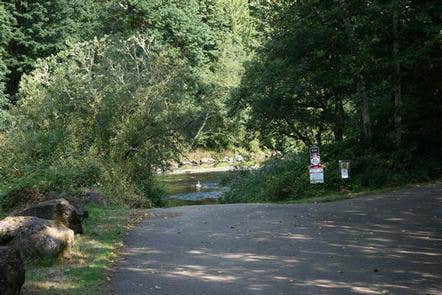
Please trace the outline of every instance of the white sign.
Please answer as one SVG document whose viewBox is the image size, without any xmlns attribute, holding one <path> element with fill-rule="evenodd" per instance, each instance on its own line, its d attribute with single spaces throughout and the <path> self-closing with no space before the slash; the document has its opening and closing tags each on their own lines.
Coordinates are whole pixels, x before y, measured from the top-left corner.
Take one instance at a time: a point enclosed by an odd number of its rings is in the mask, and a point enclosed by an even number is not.
<svg viewBox="0 0 442 295">
<path fill-rule="evenodd" d="M 349 160 L 339 160 L 339 165 L 341 174 L 341 178 L 343 179 L 347 179 L 349 178 L 350 162 Z"/>
<path fill-rule="evenodd" d="M 343 179 L 347 179 L 349 178 L 348 169 L 341 169 L 341 178 Z"/>
<path fill-rule="evenodd" d="M 324 170 L 323 166 L 317 165 L 313 166 L 310 166 L 309 168 L 310 178 L 310 182 L 311 184 L 324 183 Z"/>
<path fill-rule="evenodd" d="M 320 163 L 320 155 L 318 154 L 313 154 L 311 157 L 311 165 L 319 165 Z"/>
</svg>

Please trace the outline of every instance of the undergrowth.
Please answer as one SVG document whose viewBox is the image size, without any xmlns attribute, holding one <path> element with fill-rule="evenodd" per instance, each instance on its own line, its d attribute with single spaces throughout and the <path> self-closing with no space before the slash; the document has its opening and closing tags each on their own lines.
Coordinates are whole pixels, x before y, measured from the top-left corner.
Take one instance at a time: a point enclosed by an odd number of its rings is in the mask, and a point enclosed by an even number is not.
<svg viewBox="0 0 442 295">
<path fill-rule="evenodd" d="M 281 158 L 267 160 L 261 169 L 252 171 L 241 171 L 230 175 L 223 181 L 230 186 L 230 191 L 226 192 L 221 199 L 221 203 L 256 202 L 269 202 L 292 201 L 316 198 L 336 194 L 342 195 L 386 187 L 397 186 L 417 182 L 423 182 L 439 178 L 442 174 L 436 162 L 427 161 L 425 156 L 414 157 L 405 151 L 375 153 L 365 149 L 362 145 L 354 145 L 342 143 L 329 145 L 321 147 L 321 160 L 324 167 L 325 184 L 310 184 L 308 171 L 309 157 L 307 149 L 301 152 L 288 154 Z M 350 179 L 341 179 L 339 169 L 339 160 L 350 160 Z"/>
</svg>

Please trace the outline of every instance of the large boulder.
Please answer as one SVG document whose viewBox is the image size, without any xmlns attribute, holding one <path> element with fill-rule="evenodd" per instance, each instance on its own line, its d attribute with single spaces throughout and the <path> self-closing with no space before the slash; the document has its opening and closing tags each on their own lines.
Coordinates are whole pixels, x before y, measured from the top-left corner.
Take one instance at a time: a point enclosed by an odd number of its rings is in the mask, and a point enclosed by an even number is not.
<svg viewBox="0 0 442 295">
<path fill-rule="evenodd" d="M 97 206 L 103 207 L 107 206 L 107 202 L 105 197 L 100 193 L 97 191 L 93 189 L 89 189 L 84 192 L 84 196 L 83 197 L 85 202 L 93 204 Z"/>
<path fill-rule="evenodd" d="M 57 199 L 45 201 L 40 203 L 31 205 L 21 210 L 13 212 L 10 216 L 33 216 L 49 220 L 54 220 L 62 224 L 71 229 L 76 233 L 83 233 L 82 222 L 81 224 L 82 218 L 81 213 L 72 205 L 65 199 L 61 198 L 62 199 Z"/>
<path fill-rule="evenodd" d="M 40 202 L 59 199 L 64 199 L 66 200 L 76 208 L 77 214 L 81 219 L 87 218 L 88 212 L 84 210 L 85 205 L 85 201 L 80 198 L 72 196 L 72 195 L 66 192 L 59 192 L 49 191 L 49 192 L 44 193 L 43 198 Z"/>
<path fill-rule="evenodd" d="M 25 259 L 31 259 L 35 257 L 46 258 L 62 256 L 68 257 L 72 246 L 74 242 L 74 231 L 53 220 L 48 220 L 31 216 L 10 216 L 0 221 L 0 245 L 7 245 L 16 247 L 21 253 Z"/>
<path fill-rule="evenodd" d="M 0 295 L 15 295 L 20 293 L 21 288 L 25 281 L 25 273 L 24 264 L 20 255 L 18 251 L 13 247 L 4 246 L 0 246 Z"/>
</svg>

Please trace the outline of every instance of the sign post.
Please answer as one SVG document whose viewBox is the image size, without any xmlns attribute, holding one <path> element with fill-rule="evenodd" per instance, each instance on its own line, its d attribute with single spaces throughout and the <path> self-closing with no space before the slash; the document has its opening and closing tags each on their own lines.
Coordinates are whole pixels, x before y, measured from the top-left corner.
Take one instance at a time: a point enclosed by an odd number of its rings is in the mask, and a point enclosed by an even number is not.
<svg viewBox="0 0 442 295">
<path fill-rule="evenodd" d="M 341 177 L 343 179 L 348 179 L 349 177 L 350 165 L 350 161 L 348 160 L 339 160 L 339 164 Z"/>
<path fill-rule="evenodd" d="M 324 183 L 324 168 L 321 164 L 320 159 L 319 147 L 313 145 L 310 149 L 310 164 L 309 169 L 310 179 L 310 183 L 313 184 Z"/>
</svg>

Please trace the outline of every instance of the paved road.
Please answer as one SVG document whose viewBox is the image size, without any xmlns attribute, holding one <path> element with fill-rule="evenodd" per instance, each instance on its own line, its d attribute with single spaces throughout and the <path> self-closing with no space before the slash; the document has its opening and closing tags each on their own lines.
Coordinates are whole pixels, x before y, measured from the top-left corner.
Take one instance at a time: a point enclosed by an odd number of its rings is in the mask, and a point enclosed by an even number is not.
<svg viewBox="0 0 442 295">
<path fill-rule="evenodd" d="M 442 294 L 442 185 L 434 185 L 333 203 L 304 205 L 259 205 L 253 204 L 197 206 L 150 210 L 157 217 L 147 219 L 128 234 L 120 263 L 114 269 L 112 287 L 116 294 L 320 294 Z"/>
</svg>

